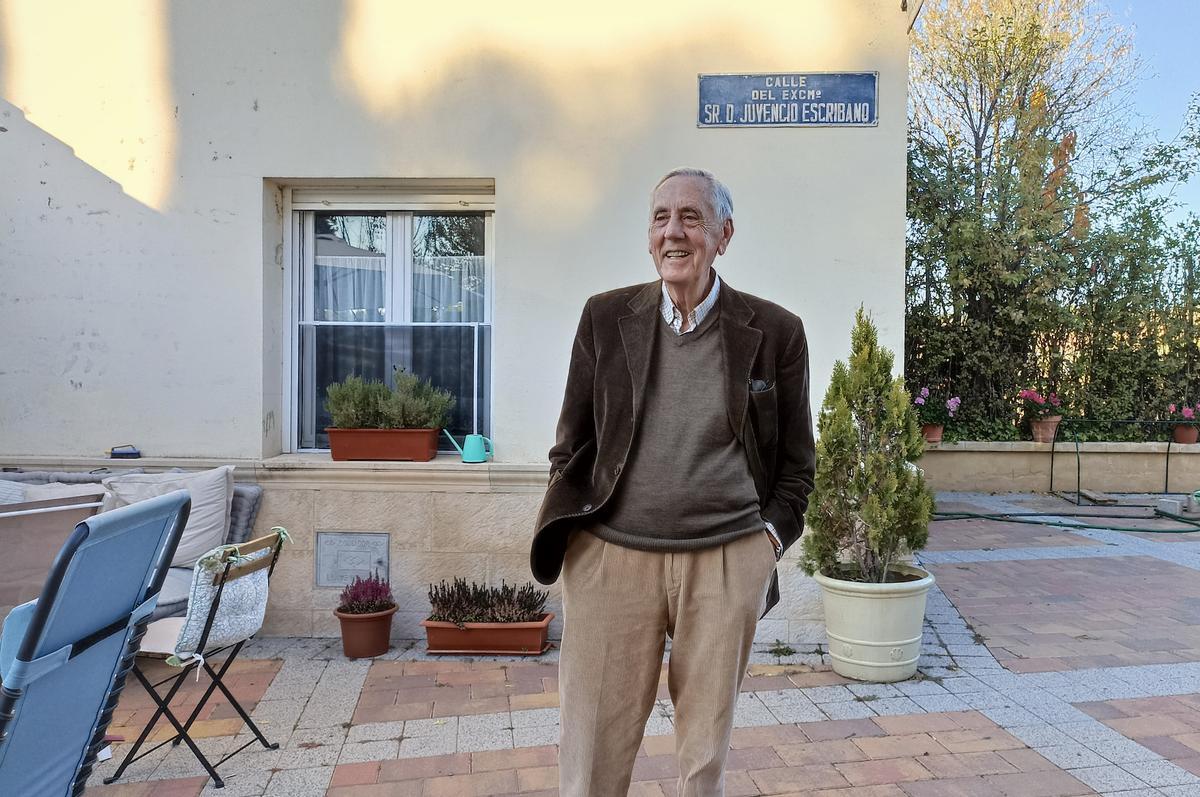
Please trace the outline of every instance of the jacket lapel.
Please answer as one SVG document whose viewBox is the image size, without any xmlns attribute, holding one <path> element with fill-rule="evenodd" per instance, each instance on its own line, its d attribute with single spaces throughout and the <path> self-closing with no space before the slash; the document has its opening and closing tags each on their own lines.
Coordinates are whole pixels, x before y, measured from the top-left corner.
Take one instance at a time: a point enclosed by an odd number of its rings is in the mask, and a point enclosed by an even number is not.
<svg viewBox="0 0 1200 797">
<path fill-rule="evenodd" d="M 721 317 L 720 325 L 726 369 L 727 408 L 731 427 L 739 442 L 745 445 L 744 430 L 749 393 L 749 382 L 752 369 L 762 337 L 762 332 L 748 325 L 755 314 L 739 293 L 722 280 L 719 298 Z"/>
<path fill-rule="evenodd" d="M 629 301 L 630 313 L 618 319 L 623 344 L 632 385 L 633 412 L 635 431 L 640 421 L 651 360 L 653 342 L 656 334 L 655 323 L 659 315 L 659 306 L 661 299 L 661 283 L 657 281 L 649 284 Z"/>
</svg>

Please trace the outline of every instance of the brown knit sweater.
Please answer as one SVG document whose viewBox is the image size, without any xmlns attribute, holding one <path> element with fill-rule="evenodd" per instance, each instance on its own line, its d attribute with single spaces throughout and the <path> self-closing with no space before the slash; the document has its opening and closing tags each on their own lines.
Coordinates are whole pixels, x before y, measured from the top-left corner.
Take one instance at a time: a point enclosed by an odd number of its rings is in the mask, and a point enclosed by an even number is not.
<svg viewBox="0 0 1200 797">
<path fill-rule="evenodd" d="M 605 516 L 589 530 L 605 541 L 631 548 L 656 551 L 682 551 L 714 546 L 764 528 L 756 491 L 743 447 L 736 438 L 728 419 L 719 311 L 714 309 L 693 332 L 677 336 L 664 320 L 658 324 L 643 417 L 617 493 L 610 499 Z"/>
</svg>

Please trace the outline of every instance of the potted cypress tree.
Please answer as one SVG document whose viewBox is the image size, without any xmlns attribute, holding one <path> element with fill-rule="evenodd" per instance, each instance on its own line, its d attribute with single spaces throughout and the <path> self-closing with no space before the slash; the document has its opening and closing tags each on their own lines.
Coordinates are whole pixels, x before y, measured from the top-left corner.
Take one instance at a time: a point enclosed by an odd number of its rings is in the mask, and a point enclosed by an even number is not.
<svg viewBox="0 0 1200 797">
<path fill-rule="evenodd" d="M 385 654 L 389 648 L 392 619 L 397 609 L 389 583 L 376 573 L 366 578 L 357 577 L 342 590 L 338 608 L 333 612 L 340 622 L 344 654 L 349 658 L 368 658 Z"/>
<path fill-rule="evenodd" d="M 837 361 L 819 416 L 815 483 L 807 512 L 801 565 L 821 586 L 830 652 L 835 671 L 849 678 L 878 682 L 898 681 L 913 676 L 918 662 L 926 595 L 934 580 L 930 573 L 900 560 L 907 554 L 924 547 L 934 499 L 915 463 L 925 449 L 913 404 L 901 377 L 892 376 L 893 354 L 879 345 L 876 328 L 860 306 L 853 328 L 849 364 Z"/>
<path fill-rule="evenodd" d="M 452 584 L 442 583 L 429 586 L 430 618 L 421 622 L 427 633 L 427 648 L 430 653 L 474 653 L 538 655 L 549 648 L 548 627 L 555 614 L 543 610 L 549 592 L 537 589 L 531 582 L 519 587 L 503 583 L 498 587 L 487 587 L 456 578 Z"/>
<path fill-rule="evenodd" d="M 429 461 L 436 455 L 440 431 L 448 421 L 455 398 L 450 392 L 433 387 L 431 383 L 401 369 L 395 368 L 393 389 L 378 380 L 366 380 L 356 375 L 328 386 L 325 405 L 334 426 L 328 428 L 332 460 L 396 460 Z"/>
</svg>

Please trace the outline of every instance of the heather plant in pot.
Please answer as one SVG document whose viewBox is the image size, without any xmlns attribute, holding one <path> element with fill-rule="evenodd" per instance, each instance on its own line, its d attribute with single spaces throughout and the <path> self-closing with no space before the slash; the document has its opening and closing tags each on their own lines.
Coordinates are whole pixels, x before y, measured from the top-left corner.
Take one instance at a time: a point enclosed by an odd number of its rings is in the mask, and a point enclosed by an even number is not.
<svg viewBox="0 0 1200 797">
<path fill-rule="evenodd" d="M 450 585 L 445 582 L 429 586 L 430 617 L 421 623 L 426 630 L 429 653 L 456 653 L 539 654 L 548 649 L 548 627 L 555 614 L 544 611 L 548 593 L 529 582 L 519 587 L 502 582 L 499 587 L 488 587 L 456 578 Z"/>
<path fill-rule="evenodd" d="M 330 415 L 333 426 L 326 429 L 330 439 L 331 457 L 335 460 L 401 460 L 428 461 L 436 455 L 440 430 L 448 423 L 455 398 L 450 392 L 436 388 L 430 382 L 400 368 L 394 368 L 393 388 L 378 380 L 366 380 L 354 374 L 327 387 L 325 406 Z"/>
<path fill-rule="evenodd" d="M 340 621 L 344 654 L 350 658 L 366 658 L 381 655 L 387 651 L 389 646 L 392 617 L 397 610 L 390 585 L 375 572 L 367 578 L 357 577 L 342 590 L 338 607 L 334 612 Z"/>
<path fill-rule="evenodd" d="M 927 572 L 902 560 L 925 545 L 934 499 L 915 463 L 925 450 L 914 407 L 901 378 L 892 376 L 893 353 L 879 344 L 875 326 L 860 307 L 853 327 L 849 362 L 837 361 L 819 416 L 815 481 L 807 512 L 801 566 L 821 585 L 831 658 L 836 672 L 858 680 L 894 681 L 912 677 L 918 661 L 926 596 L 934 578 Z"/>
</svg>

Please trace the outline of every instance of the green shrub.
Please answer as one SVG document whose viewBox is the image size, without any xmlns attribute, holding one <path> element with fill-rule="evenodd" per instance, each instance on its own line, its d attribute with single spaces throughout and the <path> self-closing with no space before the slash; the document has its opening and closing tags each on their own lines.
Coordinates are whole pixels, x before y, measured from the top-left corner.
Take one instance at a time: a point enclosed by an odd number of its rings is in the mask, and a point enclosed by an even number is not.
<svg viewBox="0 0 1200 797">
<path fill-rule="evenodd" d="M 455 399 L 450 392 L 433 387 L 429 381 L 398 368 L 394 370 L 395 387 L 390 390 L 386 384 L 377 380 L 366 380 L 356 375 L 328 386 L 325 406 L 331 417 L 332 425 L 337 428 L 371 428 L 384 429 L 407 428 L 444 428 L 448 422 Z"/>
<path fill-rule="evenodd" d="M 807 529 L 803 538 L 802 568 L 810 575 L 819 570 L 830 577 L 879 583 L 889 580 L 889 569 L 905 551 L 917 551 L 925 545 L 933 499 L 920 471 L 914 464 L 925 448 L 912 402 L 901 377 L 892 377 L 893 353 L 879 345 L 876 329 L 861 307 L 856 314 L 849 364 L 837 361 L 819 416 L 815 483 L 806 515 Z"/>
</svg>

